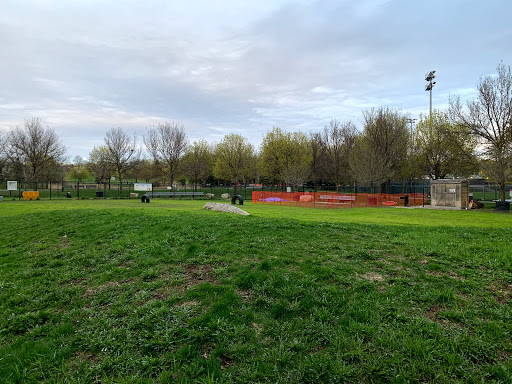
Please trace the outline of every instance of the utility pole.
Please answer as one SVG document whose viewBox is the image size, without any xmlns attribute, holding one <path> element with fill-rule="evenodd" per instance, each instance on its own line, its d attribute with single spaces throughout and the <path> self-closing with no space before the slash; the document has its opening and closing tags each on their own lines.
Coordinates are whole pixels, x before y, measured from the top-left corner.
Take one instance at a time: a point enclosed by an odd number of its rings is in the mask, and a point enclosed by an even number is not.
<svg viewBox="0 0 512 384">
<path fill-rule="evenodd" d="M 410 132 L 412 138 L 413 135 L 413 126 L 414 122 L 418 119 L 408 118 L 407 119 L 407 123 L 410 124 Z"/>
<path fill-rule="evenodd" d="M 432 80 L 436 77 L 436 70 L 432 70 L 425 75 L 425 80 L 428 82 L 425 87 L 425 91 L 430 91 L 430 112 L 429 117 L 431 120 L 432 114 L 432 89 L 436 83 Z"/>
</svg>

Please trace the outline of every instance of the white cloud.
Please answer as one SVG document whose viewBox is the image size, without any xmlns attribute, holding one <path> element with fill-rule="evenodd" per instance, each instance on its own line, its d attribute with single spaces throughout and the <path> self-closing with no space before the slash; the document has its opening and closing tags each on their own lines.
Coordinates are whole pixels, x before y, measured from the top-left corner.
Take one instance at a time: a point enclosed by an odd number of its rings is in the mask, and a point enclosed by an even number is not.
<svg viewBox="0 0 512 384">
<path fill-rule="evenodd" d="M 359 122 L 362 109 L 381 106 L 397 108 L 415 115 L 428 109 L 428 92 L 424 92 L 424 72 L 438 68 L 438 81 L 433 94 L 435 107 L 446 106 L 449 95 L 457 94 L 471 99 L 479 77 L 493 71 L 500 60 L 512 65 L 512 51 L 508 48 L 512 39 L 512 28 L 507 18 L 512 8 L 507 0 L 473 3 L 470 8 L 463 0 L 445 2 L 434 0 L 427 5 L 406 0 L 365 0 L 356 2 L 345 0 L 266 1 L 250 0 L 242 2 L 231 0 L 182 2 L 161 0 L 110 2 L 96 0 L 65 2 L 55 0 L 25 1 L 3 0 L 0 15 L 0 41 L 5 59 L 0 61 L 0 127 L 18 126 L 31 116 L 42 117 L 62 135 L 71 152 L 86 156 L 93 145 L 102 144 L 105 131 L 117 125 L 142 134 L 146 127 L 166 121 L 181 121 L 192 140 L 203 138 L 218 141 L 228 132 L 240 132 L 255 143 L 275 124 L 288 130 L 301 129 L 305 131 L 320 129 L 333 117 Z"/>
</svg>

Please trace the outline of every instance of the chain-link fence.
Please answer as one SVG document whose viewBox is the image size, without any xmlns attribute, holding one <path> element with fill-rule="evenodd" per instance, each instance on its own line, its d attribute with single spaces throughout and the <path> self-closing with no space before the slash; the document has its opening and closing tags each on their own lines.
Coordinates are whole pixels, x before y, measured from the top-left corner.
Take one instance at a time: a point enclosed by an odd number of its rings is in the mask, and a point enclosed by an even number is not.
<svg viewBox="0 0 512 384">
<path fill-rule="evenodd" d="M 145 192 L 152 198 L 159 199 L 203 199 L 222 200 L 222 196 L 227 194 L 230 198 L 236 193 L 240 194 L 246 201 L 252 200 L 253 192 L 261 192 L 278 193 L 285 192 L 318 193 L 334 193 L 345 194 L 349 193 L 366 194 L 385 194 L 389 195 L 420 194 L 430 198 L 430 180 L 418 180 L 411 183 L 392 183 L 382 186 L 372 186 L 374 187 L 350 185 L 337 186 L 333 185 L 305 185 L 298 187 L 287 187 L 279 185 L 264 185 L 258 184 L 236 185 L 204 185 L 182 184 L 170 186 L 166 184 L 152 184 L 152 192 L 134 191 L 134 183 L 107 182 L 103 183 L 91 183 L 63 181 L 17 181 L 15 189 L 11 191 L 13 184 L 6 181 L 0 181 L 0 195 L 5 200 L 10 199 L 21 200 L 25 191 L 38 191 L 38 199 L 129 199 L 140 198 Z M 499 185 L 481 181 L 470 184 L 469 191 L 476 200 L 490 201 L 499 199 Z M 507 190 L 507 199 L 509 195 L 510 186 Z"/>
<path fill-rule="evenodd" d="M 152 184 L 152 191 L 146 192 L 138 191 L 134 190 L 134 183 L 93 183 L 58 181 L 17 181 L 15 189 L 11 190 L 12 183 L 8 186 L 7 180 L 0 182 L 0 195 L 5 200 L 9 199 L 20 200 L 24 199 L 23 192 L 27 192 L 38 191 L 37 199 L 47 199 L 51 200 L 64 199 L 130 199 L 139 198 L 144 194 L 148 194 L 151 198 L 162 199 L 214 199 L 221 200 L 223 195 L 227 194 L 230 197 L 237 193 L 241 195 L 245 199 L 250 199 L 254 190 L 266 189 L 259 185 L 232 185 L 228 186 L 220 185 L 174 185 L 171 187 L 167 184 Z"/>
</svg>

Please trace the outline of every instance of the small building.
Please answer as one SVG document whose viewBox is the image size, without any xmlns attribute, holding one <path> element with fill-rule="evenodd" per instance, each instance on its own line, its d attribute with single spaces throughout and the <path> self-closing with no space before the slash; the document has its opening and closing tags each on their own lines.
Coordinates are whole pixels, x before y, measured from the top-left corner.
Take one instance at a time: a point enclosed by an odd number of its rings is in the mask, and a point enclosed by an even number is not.
<svg viewBox="0 0 512 384">
<path fill-rule="evenodd" d="M 450 207 L 467 208 L 469 203 L 469 182 L 464 179 L 440 179 L 431 181 L 431 206 L 441 206 Z"/>
</svg>

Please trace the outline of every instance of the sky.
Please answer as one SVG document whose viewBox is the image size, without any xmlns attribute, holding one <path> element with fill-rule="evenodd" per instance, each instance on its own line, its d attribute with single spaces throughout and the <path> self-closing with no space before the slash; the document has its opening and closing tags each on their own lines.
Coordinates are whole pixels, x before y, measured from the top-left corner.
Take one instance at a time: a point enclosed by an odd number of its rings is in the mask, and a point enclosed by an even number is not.
<svg viewBox="0 0 512 384">
<path fill-rule="evenodd" d="M 475 98 L 478 81 L 483 76 L 495 74 L 498 63 L 512 66 L 512 2 L 508 0 L 349 0 L 132 0 L 0 0 L 0 132 L 24 125 L 25 120 L 38 117 L 59 135 L 70 159 L 79 156 L 86 158 L 93 147 L 104 144 L 105 132 L 118 127 L 137 135 L 140 146 L 148 129 L 168 121 L 183 124 L 189 141 L 220 142 L 227 133 L 239 133 L 258 147 L 266 133 L 275 126 L 287 131 L 315 132 L 321 130 L 332 119 L 351 120 L 362 130 L 362 111 L 372 108 L 393 108 L 415 119 L 429 111 L 429 92 L 425 92 L 425 73 L 437 69 L 436 85 L 433 90 L 433 108 L 447 109 L 449 96 L 460 96 L 463 101 Z"/>
</svg>

